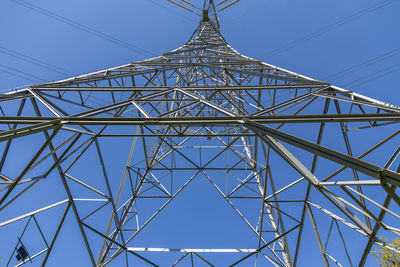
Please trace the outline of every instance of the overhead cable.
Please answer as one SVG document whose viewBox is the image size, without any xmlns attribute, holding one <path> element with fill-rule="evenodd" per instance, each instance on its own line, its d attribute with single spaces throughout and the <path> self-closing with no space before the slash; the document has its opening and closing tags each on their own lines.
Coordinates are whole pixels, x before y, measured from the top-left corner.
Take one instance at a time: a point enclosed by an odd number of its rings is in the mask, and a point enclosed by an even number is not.
<svg viewBox="0 0 400 267">
<path fill-rule="evenodd" d="M 233 2 L 229 3 L 223 7 L 218 10 L 218 12 L 220 12 L 232 6 L 240 1 L 241 0 L 234 0 Z"/>
<path fill-rule="evenodd" d="M 181 2 L 186 3 L 186 4 L 191 6 L 201 11 L 202 9 L 190 2 L 185 0 L 180 0 Z"/>
<path fill-rule="evenodd" d="M 288 43 L 285 45 L 271 51 L 263 55 L 262 58 L 268 58 L 279 54 L 287 50 L 307 41 L 317 37 L 323 34 L 339 27 L 353 21 L 374 11 L 384 7 L 396 1 L 397 0 L 384 0 L 367 8 L 355 13 L 336 22 L 332 24 L 322 28 L 310 34 L 308 34 L 293 41 Z"/>
<path fill-rule="evenodd" d="M 145 56 L 153 56 L 153 54 L 147 50 L 143 49 L 121 40 L 109 35 L 103 33 L 97 30 L 79 23 L 50 11 L 33 4 L 27 2 L 23 0 L 10 0 L 18 4 L 35 11 L 52 18 L 64 23 L 81 30 L 103 39 L 120 46 Z"/>
<path fill-rule="evenodd" d="M 16 77 L 22 78 L 23 79 L 28 80 L 34 83 L 38 83 L 38 80 L 44 81 L 46 81 L 36 76 L 18 70 L 2 64 L 0 64 L 0 71 L 7 73 Z"/>
<path fill-rule="evenodd" d="M 355 80 L 349 82 L 343 85 L 344 86 L 349 88 L 350 89 L 364 84 L 386 76 L 395 72 L 400 71 L 400 64 L 396 64 L 391 66 L 390 66 L 370 74 L 364 76 Z"/>
<path fill-rule="evenodd" d="M 176 2 L 177 1 L 170 0 L 166 0 L 169 2 L 187 11 L 197 15 L 201 15 L 199 14 L 196 12 L 195 12 L 189 8 Z"/>
<path fill-rule="evenodd" d="M 321 79 L 323 80 L 332 79 L 336 79 L 352 73 L 366 67 L 379 62 L 388 58 L 390 58 L 400 53 L 400 48 L 395 49 L 381 55 L 362 62 L 358 64 L 352 66 L 343 70 L 333 74 L 324 78 Z"/>
<path fill-rule="evenodd" d="M 186 20 L 193 22 L 194 22 L 194 20 L 187 18 L 189 17 L 184 16 L 181 14 L 172 9 L 166 7 L 153 0 L 148 0 L 155 5 L 175 14 L 185 19 Z"/>
<path fill-rule="evenodd" d="M 43 61 L 26 55 L 2 46 L 0 46 L 0 52 L 8 55 L 22 60 L 30 63 L 47 69 L 64 75 L 76 75 L 76 74 L 70 71 L 60 67 L 47 63 Z"/>
<path fill-rule="evenodd" d="M 43 79 L 34 75 L 32 75 L 30 74 L 16 69 L 2 64 L 0 64 L 0 66 L 15 72 L 28 76 L 32 78 L 46 82 L 47 81 Z"/>
<path fill-rule="evenodd" d="M 223 0 L 221 1 L 220 2 L 215 5 L 218 6 L 219 6 L 231 0 Z"/>
<path fill-rule="evenodd" d="M 37 81 L 31 79 L 18 74 L 16 74 L 14 73 L 0 68 L 0 72 L 1 71 L 5 73 L 7 73 L 16 77 L 22 78 L 23 79 L 28 80 L 34 83 L 37 83 Z"/>
</svg>

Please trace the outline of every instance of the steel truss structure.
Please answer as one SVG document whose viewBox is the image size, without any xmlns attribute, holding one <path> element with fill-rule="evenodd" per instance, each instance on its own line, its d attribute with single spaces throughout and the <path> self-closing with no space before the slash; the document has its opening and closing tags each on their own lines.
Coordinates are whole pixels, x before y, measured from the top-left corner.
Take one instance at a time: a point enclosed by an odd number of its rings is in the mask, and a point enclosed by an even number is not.
<svg viewBox="0 0 400 267">
<path fill-rule="evenodd" d="M 178 266 L 186 264 L 192 266 L 298 266 L 319 261 L 327 266 L 364 266 L 374 244 L 394 249 L 377 235 L 399 235 L 400 199 L 395 190 L 400 185 L 399 162 L 399 132 L 400 108 L 242 55 L 232 48 L 221 35 L 216 7 L 233 5 L 235 1 L 223 1 L 216 5 L 209 0 L 200 11 L 202 19 L 190 40 L 184 45 L 161 56 L 55 82 L 35 86 L 1 95 L 0 137 L 2 154 L 0 162 L 0 226 L 2 266 L 17 266 L 32 263 L 44 266 L 49 260 L 62 261 L 55 253 L 66 256 L 59 248 L 75 246 L 66 237 L 58 238 L 67 224 L 78 229 L 89 262 L 94 266 Z M 200 179 L 207 181 L 218 195 L 230 206 L 249 233 L 248 242 L 239 247 L 217 247 L 212 243 L 207 248 L 157 247 L 157 241 L 141 237 L 189 185 Z M 169 1 L 188 9 L 194 9 L 195 5 L 187 1 Z M 204 202 L 210 197 L 205 193 Z M 145 247 L 140 244 L 156 244 Z M 236 230 L 231 234 L 234 241 Z"/>
</svg>

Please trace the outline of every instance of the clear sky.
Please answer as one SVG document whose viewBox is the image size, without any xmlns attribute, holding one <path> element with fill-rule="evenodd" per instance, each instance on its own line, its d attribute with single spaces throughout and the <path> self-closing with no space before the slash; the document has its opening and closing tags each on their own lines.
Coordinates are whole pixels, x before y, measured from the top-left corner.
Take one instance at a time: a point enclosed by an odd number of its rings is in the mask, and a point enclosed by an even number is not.
<svg viewBox="0 0 400 267">
<path fill-rule="evenodd" d="M 316 0 L 242 0 L 236 5 L 220 14 L 222 33 L 231 46 L 243 54 L 305 75 L 332 83 L 380 100 L 400 105 L 398 88 L 400 68 L 399 62 L 400 56 L 400 1 L 396 0 L 381 8 L 372 11 L 342 25 L 336 23 L 382 1 L 360 0 L 349 1 L 343 0 L 320 1 Z M 33 2 L 38 6 L 127 43 L 136 48 L 128 49 L 33 10 L 22 5 L 19 1 L 1 0 L 0 6 L 0 92 L 35 83 L 58 80 L 73 75 L 66 72 L 82 74 L 124 64 L 146 58 L 148 53 L 155 56 L 178 47 L 188 40 L 198 23 L 199 17 L 174 7 L 165 0 L 125 0 L 109 1 L 79 0 L 61 1 L 39 0 Z M 184 227 L 193 220 L 204 220 L 196 211 L 206 211 L 215 208 L 214 215 L 218 216 L 218 211 L 211 196 L 204 207 L 200 193 L 185 196 L 192 199 L 193 207 L 187 217 L 181 218 L 180 227 Z M 387 55 L 377 62 L 365 65 L 361 68 L 334 79 L 328 77 L 381 55 Z M 274 52 L 288 44 L 306 37 L 318 35 L 288 49 L 270 56 Z M 211 231 L 225 228 L 221 221 L 213 220 L 217 225 L 203 221 L 203 225 Z M 71 248 L 76 259 L 85 258 L 85 251 Z M 154 236 L 161 235 L 162 228 L 154 227 Z M 179 216 L 179 207 L 171 211 L 172 216 Z M 172 243 L 185 240 L 186 236 L 179 236 Z M 73 258 L 64 261 L 73 263 Z M 319 30 L 334 28 L 326 32 Z M 63 234 L 63 238 L 73 238 Z M 367 266 L 375 266 L 373 261 Z M 227 218 L 234 215 L 226 213 Z M 35 59 L 39 59 L 43 63 L 38 63 Z M 146 50 L 139 53 L 135 50 Z M 372 79 L 364 84 L 359 83 Z M 230 234 L 223 232 L 221 236 Z"/>
<path fill-rule="evenodd" d="M 382 1 L 360 0 L 356 1 L 278 0 L 242 0 L 235 6 L 221 13 L 222 33 L 229 43 L 241 53 L 302 74 L 322 79 L 354 65 L 389 52 L 399 47 L 400 39 L 398 32 L 400 24 L 400 1 L 396 1 L 384 7 L 371 12 L 308 41 L 302 42 L 294 47 L 268 58 L 261 57 L 291 42 L 320 30 L 371 6 Z M 146 56 L 122 47 L 27 8 L 10 0 L 0 1 L 0 15 L 1 46 L 78 74 L 86 73 L 146 58 Z M 198 21 L 197 17 L 170 4 L 165 0 L 133 1 L 124 0 L 116 1 L 51 1 L 41 0 L 34 3 L 39 6 L 60 15 L 157 55 L 181 45 L 189 38 Z M 0 52 L 1 69 L 25 76 L 9 69 L 4 66 L 22 71 L 47 81 L 57 80 L 65 77 L 65 75 L 34 65 Z M 380 79 L 352 89 L 379 99 L 393 102 L 399 75 L 395 72 Z M 397 68 L 399 54 L 337 79 L 327 80 L 342 85 L 378 71 L 390 72 Z M 1 90 L 25 85 L 33 82 L 0 71 Z M 41 81 L 28 76 L 28 79 Z"/>
</svg>

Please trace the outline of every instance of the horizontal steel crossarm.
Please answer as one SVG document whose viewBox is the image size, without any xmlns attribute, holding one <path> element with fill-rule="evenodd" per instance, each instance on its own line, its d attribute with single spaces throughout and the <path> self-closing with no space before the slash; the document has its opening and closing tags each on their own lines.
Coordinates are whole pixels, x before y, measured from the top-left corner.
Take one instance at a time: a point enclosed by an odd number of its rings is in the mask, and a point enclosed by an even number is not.
<svg viewBox="0 0 400 267">
<path fill-rule="evenodd" d="M 113 79 L 124 77 L 129 77 L 133 75 L 138 75 L 152 73 L 159 71 L 175 70 L 179 68 L 178 64 L 177 66 L 165 67 L 156 67 L 147 69 L 135 70 L 107 70 L 96 73 L 88 74 L 68 79 L 50 83 L 46 84 L 42 84 L 36 85 L 42 87 L 46 86 L 51 87 L 51 86 L 70 85 L 74 84 L 87 83 L 104 80 Z M 30 87 L 33 88 L 35 87 Z"/>
<path fill-rule="evenodd" d="M 141 137 L 153 137 L 157 136 L 158 137 L 162 137 L 162 136 L 171 138 L 172 137 L 204 137 L 213 137 L 216 135 L 214 134 L 200 133 L 196 134 L 192 133 L 183 133 L 167 134 L 155 133 L 157 134 L 150 133 L 138 134 L 134 133 L 130 134 L 116 133 L 112 133 L 108 134 L 100 134 L 96 136 L 101 137 L 136 137 L 134 136 Z M 249 134 L 231 133 L 219 133 L 218 136 L 223 137 L 221 136 L 228 137 L 242 137 L 240 136 L 252 137 L 257 136 L 257 135 L 253 133 Z"/>
<path fill-rule="evenodd" d="M 400 107 L 384 102 L 365 96 L 358 93 L 353 92 L 339 87 L 337 86 L 332 86 L 332 90 L 333 89 L 343 94 L 351 95 L 352 99 L 357 100 L 361 100 L 366 102 L 373 103 L 377 105 L 383 106 L 387 108 L 396 109 L 399 113 L 400 111 Z"/>
<path fill-rule="evenodd" d="M 4 132 L 0 133 L 0 142 L 2 141 L 24 136 L 47 130 L 52 129 L 57 127 L 62 123 L 60 119 L 55 119 L 50 117 L 49 120 L 40 122 L 40 123 L 33 125 L 21 128 L 9 130 Z M 18 121 L 18 117 L 15 117 L 15 120 Z M 39 118 L 41 117 L 37 117 L 35 118 Z M 18 124 L 20 123 L 15 123 Z M 21 123 L 24 124 L 26 123 Z"/>
<path fill-rule="evenodd" d="M 119 108 L 125 107 L 125 106 L 133 104 L 135 107 L 135 104 L 131 102 L 135 99 L 129 99 L 127 100 L 105 106 L 93 109 L 77 114 L 70 116 L 73 117 L 84 117 L 96 115 L 102 113 Z M 152 100 L 150 101 L 155 101 L 151 98 L 162 96 L 171 92 L 175 90 L 172 88 L 170 89 L 166 89 L 166 90 L 153 93 L 139 98 L 137 100 L 147 101 Z"/>
<path fill-rule="evenodd" d="M 351 95 L 352 99 L 356 100 L 360 100 L 384 106 L 387 108 L 393 108 L 399 110 L 400 110 L 400 107 L 384 102 L 356 93 L 342 88 L 341 87 L 332 85 L 331 88 L 333 89 L 339 93 L 346 95 Z M 313 82 L 322 82 L 320 81 L 304 75 L 287 70 L 268 63 L 263 62 L 259 62 L 264 66 L 265 66 L 270 69 L 274 69 L 276 73 L 281 73 L 294 76 L 306 80 L 304 81 Z M 251 58 L 249 58 L 251 57 L 243 56 L 251 60 L 255 60 Z M 229 45 L 227 46 L 231 48 Z"/>
<path fill-rule="evenodd" d="M 226 45 L 224 44 L 210 44 L 203 46 L 195 46 L 188 44 L 185 45 L 177 49 L 173 50 L 169 52 L 163 53 L 163 56 L 167 56 L 175 54 L 191 52 L 200 50 L 204 50 L 206 48 L 221 47 L 226 47 Z"/>
<path fill-rule="evenodd" d="M 252 122 L 273 124 L 278 123 L 301 123 L 356 122 L 387 121 L 397 122 L 400 121 L 400 114 L 392 113 L 376 113 L 372 114 L 352 114 L 298 115 L 256 116 L 245 116 L 247 117 L 237 116 L 209 117 L 176 117 L 166 118 L 154 117 L 150 118 L 138 117 L 66 117 L 59 118 L 49 117 L 19 117 L 15 116 L 7 117 L 0 117 L 0 124 L 8 124 L 12 123 L 19 124 L 38 124 L 35 126 L 30 126 L 25 131 L 32 131 L 42 126 L 47 126 L 51 128 L 60 123 L 64 124 L 77 125 L 85 124 L 92 125 L 156 125 L 160 124 L 183 125 L 191 125 L 216 124 L 220 125 L 229 124 L 236 124 L 241 123 L 245 120 L 251 120 Z M 22 132 L 23 128 L 0 132 L 0 137 Z"/>
<path fill-rule="evenodd" d="M 339 93 L 348 95 L 350 94 L 354 100 L 360 100 L 384 106 L 387 108 L 392 108 L 396 109 L 400 112 L 400 107 L 384 102 L 365 96 L 342 88 L 337 86 L 331 85 L 331 89 L 335 90 Z M 309 82 L 321 82 L 321 81 L 311 78 L 307 76 L 284 69 L 264 62 L 261 62 L 261 64 L 275 70 L 275 72 L 290 74 L 303 79 L 305 80 L 304 82 L 308 81 Z"/>
<path fill-rule="evenodd" d="M 350 92 L 346 94 L 340 93 L 341 94 L 347 97 L 347 98 L 343 97 L 339 97 L 335 95 L 335 91 L 331 91 L 326 94 L 322 93 L 313 93 L 313 95 L 343 101 L 349 102 L 353 104 L 360 105 L 370 106 L 389 111 L 397 112 L 400 113 L 400 109 L 399 107 L 378 101 L 370 101 L 363 99 L 354 97 L 352 92 Z"/>
<path fill-rule="evenodd" d="M 215 55 L 214 53 L 210 54 L 195 55 L 172 55 L 168 56 L 168 59 L 172 60 L 176 60 L 176 61 L 184 59 L 193 59 L 197 60 L 200 59 L 205 60 L 209 59 L 222 60 L 219 62 L 225 63 L 225 65 L 230 66 L 231 64 L 232 63 L 237 62 L 241 62 L 246 63 L 246 65 L 256 63 L 253 61 L 245 60 L 238 56 L 239 55 L 231 54 L 226 54 L 220 53 L 220 55 Z M 229 60 L 226 62 L 224 62 L 224 60 Z M 214 64 L 212 63 L 214 62 L 210 63 L 208 64 Z"/>
<path fill-rule="evenodd" d="M 320 92 L 327 90 L 329 90 L 330 86 L 327 86 L 304 94 L 288 100 L 284 102 L 269 107 L 265 109 L 252 114 L 254 116 L 258 116 L 263 115 L 267 113 L 270 113 L 276 110 L 287 106 L 291 104 L 295 104 L 295 103 L 303 101 L 313 96 L 313 93 Z"/>
<path fill-rule="evenodd" d="M 359 185 L 379 185 L 382 183 L 378 180 L 357 180 L 359 181 L 353 180 L 354 181 L 349 180 L 351 181 L 343 181 L 325 182 L 319 182 L 318 185 L 325 186 L 336 186 Z"/>
<path fill-rule="evenodd" d="M 0 102 L 5 102 L 14 100 L 23 99 L 28 97 L 32 97 L 31 93 L 27 90 L 29 89 L 22 89 L 18 91 L 13 91 L 1 94 L 0 95 Z"/>
<path fill-rule="evenodd" d="M 152 118 L 112 117 L 108 118 L 92 117 L 83 118 L 69 117 L 60 118 L 48 117 L 0 117 L 0 124 L 7 124 L 11 123 L 18 124 L 35 124 L 25 127 L 11 130 L 0 133 L 0 141 L 8 140 L 14 138 L 20 137 L 55 128 L 60 124 L 81 125 L 202 125 L 206 124 L 211 125 L 241 124 L 243 120 L 250 120 L 257 123 L 308 123 L 331 122 L 359 122 L 382 121 L 387 121 L 396 122 L 400 121 L 400 114 L 392 113 L 387 114 L 343 114 L 339 115 L 335 114 L 317 115 L 278 116 L 265 116 L 243 117 L 234 116 L 224 117 L 193 117 L 181 118 L 177 117 L 171 118 Z"/>
<path fill-rule="evenodd" d="M 198 65 L 206 67 L 222 69 L 220 70 L 226 70 L 230 71 L 234 73 L 238 73 L 252 75 L 257 77 L 261 77 L 279 80 L 291 82 L 307 83 L 311 83 L 315 82 L 320 84 L 322 82 L 318 81 L 308 80 L 287 74 L 288 75 L 278 75 L 277 71 L 272 71 L 276 74 L 271 74 L 267 73 L 259 72 L 259 70 L 265 70 L 265 69 L 261 67 L 257 70 L 241 68 L 242 69 L 235 68 L 231 68 L 215 66 L 213 64 L 209 63 L 198 63 Z M 230 65 L 228 62 L 227 65 L 229 64 Z"/>
<path fill-rule="evenodd" d="M 217 50 L 211 49 L 208 47 L 207 47 L 203 50 L 205 51 L 212 54 L 220 54 L 234 56 L 240 58 L 241 62 L 243 60 L 252 64 L 257 63 L 259 63 L 259 61 L 251 60 L 240 55 L 236 53 L 233 52 L 235 51 L 229 51 Z M 228 48 L 227 50 L 229 50 Z"/>
<path fill-rule="evenodd" d="M 210 85 L 204 86 L 180 86 L 179 88 L 183 89 L 186 91 L 199 91 L 232 90 L 271 90 L 280 89 L 284 90 L 289 89 L 297 89 L 320 88 L 328 86 L 330 85 L 326 83 L 300 83 L 298 84 L 292 84 L 270 85 L 252 85 L 230 86 L 214 86 Z M 90 87 L 86 86 L 74 87 L 67 87 L 57 86 L 55 87 L 35 87 L 32 89 L 42 91 L 87 91 L 94 92 L 101 91 L 99 92 L 108 91 L 127 91 L 131 92 L 138 91 L 163 91 L 172 88 L 167 86 L 147 87 L 142 87 L 138 86 L 134 87 Z M 16 94 L 20 94 L 23 92 L 18 92 Z M 2 97 L 0 96 L 0 102 Z"/>
<path fill-rule="evenodd" d="M 183 248 L 155 248 L 135 247 L 127 247 L 127 250 L 130 251 L 152 252 L 181 252 L 194 253 L 192 252 L 201 253 L 240 253 L 251 252 L 255 252 L 258 250 L 254 249 L 203 249 Z"/>
<path fill-rule="evenodd" d="M 270 136 L 297 147 L 348 167 L 355 170 L 359 171 L 372 177 L 374 177 L 380 180 L 384 178 L 390 183 L 395 185 L 400 186 L 400 174 L 395 172 L 366 162 L 354 157 L 347 155 L 317 144 L 308 141 L 269 127 L 249 120 L 244 120 L 243 125 L 262 135 Z"/>
<path fill-rule="evenodd" d="M 144 67 L 146 66 L 148 67 L 150 66 L 156 68 L 160 68 L 160 67 L 164 68 L 160 70 L 162 70 L 166 67 L 170 67 L 171 69 L 169 70 L 174 70 L 176 69 L 189 67 L 198 65 L 200 57 L 199 56 L 192 59 L 195 59 L 189 62 L 184 62 L 183 64 L 182 59 L 181 59 L 174 61 L 170 58 L 166 61 L 153 63 L 145 63 L 140 65 Z M 222 62 L 217 61 L 210 63 L 214 66 L 245 66 L 249 66 L 250 62 L 250 66 L 255 67 L 254 62 L 242 60 L 234 60 L 230 57 L 229 61 L 220 61 Z M 263 67 L 259 69 L 268 70 L 267 68 Z M 201 57 L 202 59 L 205 57 Z"/>
</svg>

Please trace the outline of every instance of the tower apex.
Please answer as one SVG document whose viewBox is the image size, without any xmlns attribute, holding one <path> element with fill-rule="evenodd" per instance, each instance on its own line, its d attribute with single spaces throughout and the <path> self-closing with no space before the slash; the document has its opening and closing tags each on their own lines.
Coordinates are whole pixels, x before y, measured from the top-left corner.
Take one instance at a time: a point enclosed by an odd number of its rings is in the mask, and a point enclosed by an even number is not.
<svg viewBox="0 0 400 267">
<path fill-rule="evenodd" d="M 210 10 L 206 9 L 203 9 L 202 21 L 204 22 L 208 22 L 209 21 L 209 17 L 208 12 Z"/>
</svg>

